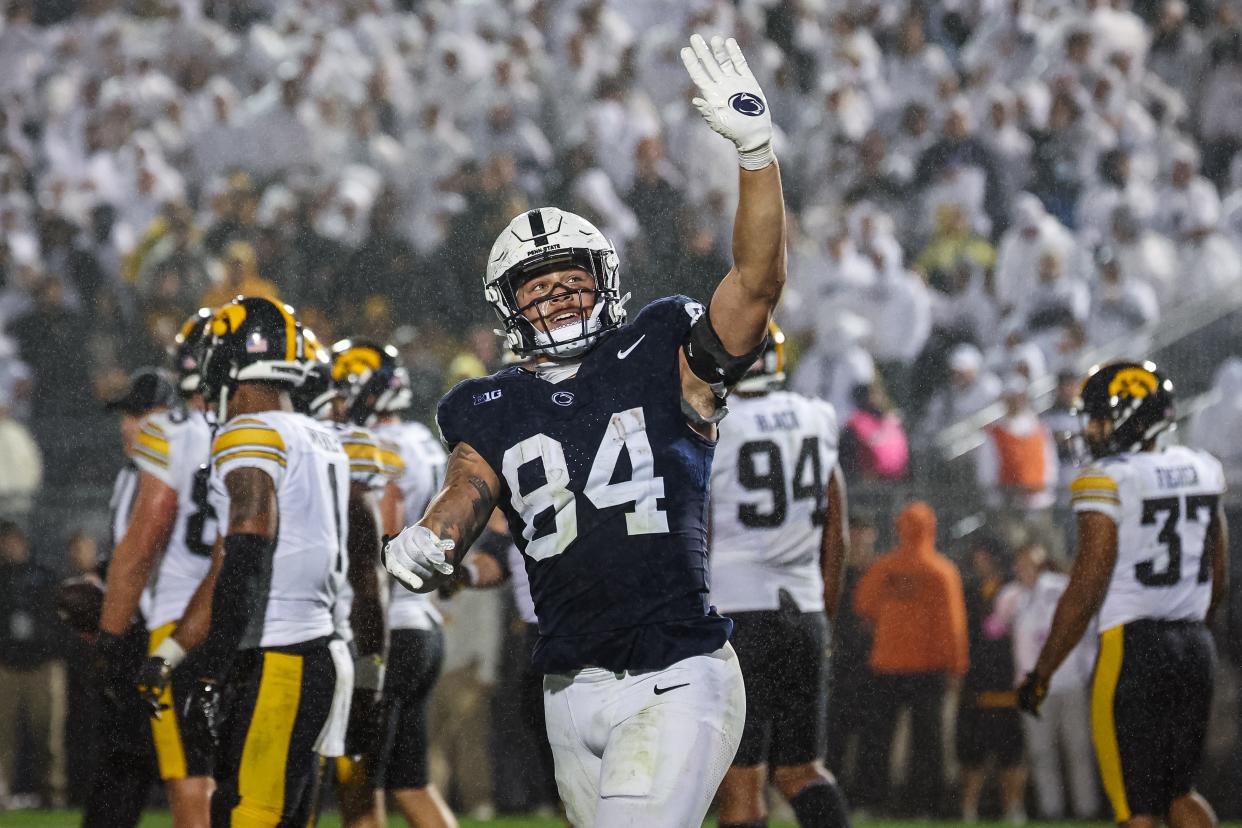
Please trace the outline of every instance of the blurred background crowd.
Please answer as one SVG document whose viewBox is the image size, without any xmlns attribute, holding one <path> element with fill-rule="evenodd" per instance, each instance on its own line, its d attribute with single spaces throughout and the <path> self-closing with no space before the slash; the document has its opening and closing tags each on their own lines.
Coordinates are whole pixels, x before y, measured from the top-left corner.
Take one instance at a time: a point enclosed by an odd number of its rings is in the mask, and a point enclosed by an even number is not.
<svg viewBox="0 0 1242 828">
<path fill-rule="evenodd" d="M 0 794 L 43 790 L 46 802 L 62 803 L 90 763 L 86 724 L 45 699 L 82 692 L 81 647 L 60 634 L 39 590 L 58 575 L 89 571 L 107 544 L 110 483 L 124 461 L 115 416 L 102 410 L 138 365 L 161 364 L 178 325 L 193 310 L 243 293 L 279 296 L 327 341 L 360 334 L 395 343 L 411 371 L 422 420 L 453 382 L 497 367 L 500 340 L 479 288 L 489 245 L 515 212 L 548 203 L 587 215 L 617 246 L 631 310 L 670 292 L 706 299 L 728 265 L 737 180 L 734 152 L 695 115 L 678 51 L 692 31 L 735 34 L 770 101 L 789 206 L 789 279 L 780 321 L 790 338 L 790 385 L 835 403 L 842 423 L 842 459 L 856 509 L 857 580 L 874 550 L 905 542 L 893 528 L 905 502 L 918 496 L 939 516 L 935 540 L 967 578 L 967 635 L 970 663 L 945 663 L 945 689 L 967 707 L 1013 685 L 1014 620 L 995 613 L 1001 583 L 1065 563 L 1065 488 L 1073 461 L 1071 402 L 1085 366 L 1106 356 L 1155 357 L 1180 386 L 1184 439 L 1217 453 L 1242 492 L 1242 359 L 1242 205 L 1242 4 L 1225 0 L 687 0 L 7 0 L 0 35 L 0 516 L 0 679 L 56 691 L 6 696 L 0 738 L 37 758 L 50 728 L 76 748 L 0 770 Z M 469 810 L 538 805 L 522 769 L 494 758 L 522 743 L 506 737 L 505 687 L 518 656 L 505 643 L 511 611 L 503 591 L 452 598 L 445 704 L 459 720 L 466 686 L 493 723 L 440 733 L 441 774 L 485 761 L 495 772 L 445 786 Z M 875 811 L 957 813 L 984 782 L 970 773 L 976 752 L 930 728 L 944 698 L 914 708 L 895 755 L 936 759 L 946 789 L 897 797 L 877 772 L 846 787 L 855 802 Z M 846 700 L 873 669 L 870 615 L 840 619 L 837 655 Z M 1208 767 L 1238 778 L 1237 671 L 1225 671 Z M 1072 812 L 1099 810 L 1097 795 L 1073 775 L 1073 747 L 1067 748 Z M 994 806 L 1007 813 L 1025 780 L 1017 770 L 1001 777 Z M 1037 812 L 1057 814 L 1046 769 Z M 842 752 L 887 761 L 887 744 Z"/>
</svg>

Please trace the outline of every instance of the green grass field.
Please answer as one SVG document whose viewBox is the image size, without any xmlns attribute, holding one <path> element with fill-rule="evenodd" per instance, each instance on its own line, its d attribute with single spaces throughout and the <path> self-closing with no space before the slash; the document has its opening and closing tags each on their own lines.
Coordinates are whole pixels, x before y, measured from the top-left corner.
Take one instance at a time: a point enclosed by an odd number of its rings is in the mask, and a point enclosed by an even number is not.
<svg viewBox="0 0 1242 828">
<path fill-rule="evenodd" d="M 0 828 L 76 828 L 79 823 L 78 811 L 24 811 L 0 814 Z M 563 823 L 553 819 L 524 817 L 500 817 L 487 823 L 464 819 L 460 821 L 461 828 L 563 828 Z M 951 822 L 865 822 L 855 824 L 854 828 L 927 828 L 930 824 L 940 828 L 965 828 L 964 824 Z M 165 812 L 152 812 L 141 821 L 140 828 L 171 828 L 171 817 Z M 1030 822 L 1026 828 L 1099 828 L 1112 823 L 1082 823 L 1068 822 L 1048 823 Z M 335 814 L 325 814 L 319 821 L 320 828 L 339 828 L 340 822 Z M 1010 828 L 1006 823 L 981 823 L 971 828 Z M 404 828 L 404 822 L 397 818 L 390 818 L 389 825 L 393 828 Z M 795 828 L 791 823 L 771 822 L 771 828 Z M 704 826 L 715 826 L 715 821 L 710 821 Z M 1241 828 L 1236 822 L 1231 828 Z"/>
</svg>

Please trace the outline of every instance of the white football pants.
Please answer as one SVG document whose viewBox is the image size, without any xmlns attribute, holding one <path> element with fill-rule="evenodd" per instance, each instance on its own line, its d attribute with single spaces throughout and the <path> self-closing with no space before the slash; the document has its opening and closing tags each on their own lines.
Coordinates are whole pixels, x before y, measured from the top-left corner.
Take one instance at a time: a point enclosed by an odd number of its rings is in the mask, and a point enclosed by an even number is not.
<svg viewBox="0 0 1242 828">
<path fill-rule="evenodd" d="M 548 734 L 554 757 L 556 782 L 570 822 L 578 828 L 699 828 L 738 747 L 745 718 L 745 691 L 737 657 L 730 644 L 713 653 L 689 658 L 659 671 L 618 673 L 596 668 L 545 676 L 544 695 Z"/>
</svg>

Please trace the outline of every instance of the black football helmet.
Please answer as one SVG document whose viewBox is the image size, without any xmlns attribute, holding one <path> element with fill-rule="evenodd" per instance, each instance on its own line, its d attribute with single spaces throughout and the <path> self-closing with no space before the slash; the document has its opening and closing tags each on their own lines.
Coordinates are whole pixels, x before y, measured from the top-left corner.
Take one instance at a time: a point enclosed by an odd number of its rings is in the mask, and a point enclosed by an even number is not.
<svg viewBox="0 0 1242 828">
<path fill-rule="evenodd" d="M 332 364 L 329 352 L 310 329 L 304 329 L 306 375 L 302 385 L 298 387 L 292 398 L 295 410 L 317 419 L 329 419 L 331 414 L 331 402 L 341 393 L 332 378 Z"/>
<path fill-rule="evenodd" d="M 392 413 L 409 408 L 411 401 L 409 377 L 396 348 L 363 338 L 351 338 L 338 341 L 332 347 L 332 378 L 346 399 L 346 416 L 349 422 L 364 426 L 372 415 Z"/>
<path fill-rule="evenodd" d="M 184 321 L 170 350 L 173 371 L 176 373 L 180 395 L 187 397 L 199 391 L 200 381 L 199 361 L 201 341 L 213 315 L 212 308 L 202 307 Z"/>
<path fill-rule="evenodd" d="M 785 336 L 775 321 L 770 321 L 768 327 L 768 337 L 762 353 L 733 390 L 742 393 L 762 393 L 783 387 L 786 379 L 785 369 L 786 363 Z"/>
<path fill-rule="evenodd" d="M 1116 362 L 1092 368 L 1082 386 L 1075 409 L 1084 422 L 1083 438 L 1091 455 L 1098 458 L 1138 449 L 1175 424 L 1174 388 L 1172 382 L 1161 374 L 1153 362 Z M 1105 436 L 1093 438 L 1086 429 L 1087 421 L 1102 420 L 1112 423 Z"/>
<path fill-rule="evenodd" d="M 215 312 L 202 340 L 201 373 L 201 389 L 207 399 L 220 405 L 220 422 L 227 420 L 226 407 L 228 394 L 241 382 L 256 381 L 280 384 L 295 388 L 302 384 L 306 371 L 306 352 L 303 331 L 293 309 L 287 305 L 268 298 L 240 296 Z"/>
</svg>

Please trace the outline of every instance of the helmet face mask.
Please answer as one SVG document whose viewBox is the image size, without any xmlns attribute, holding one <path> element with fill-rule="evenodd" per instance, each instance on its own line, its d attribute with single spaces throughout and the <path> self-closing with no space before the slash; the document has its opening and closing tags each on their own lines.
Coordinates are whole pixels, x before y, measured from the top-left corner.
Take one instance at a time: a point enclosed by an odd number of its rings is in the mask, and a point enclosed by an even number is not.
<svg viewBox="0 0 1242 828">
<path fill-rule="evenodd" d="M 580 216 L 553 208 L 539 208 L 515 217 L 493 245 L 484 281 L 484 296 L 494 308 L 504 327 L 497 333 L 503 336 L 509 349 L 522 356 L 541 355 L 562 359 L 574 358 L 588 350 L 604 332 L 618 327 L 627 317 L 623 306 L 628 297 L 620 294 L 618 273 L 619 264 L 615 249 L 596 228 Z M 580 269 L 594 277 L 594 304 L 589 313 L 582 313 L 576 329 L 571 323 L 554 329 L 540 311 L 542 326 L 527 317 L 527 311 L 564 295 L 567 291 L 520 305 L 517 296 L 520 286 L 549 271 Z M 580 298 L 585 289 L 579 293 L 579 310 L 586 310 Z"/>
<path fill-rule="evenodd" d="M 1139 450 L 1150 444 L 1161 434 L 1175 427 L 1174 391 L 1172 382 L 1161 374 L 1153 363 L 1118 362 L 1092 368 L 1083 385 L 1075 409 L 1083 425 L 1079 437 L 1092 457 L 1099 458 L 1121 453 Z"/>
</svg>

